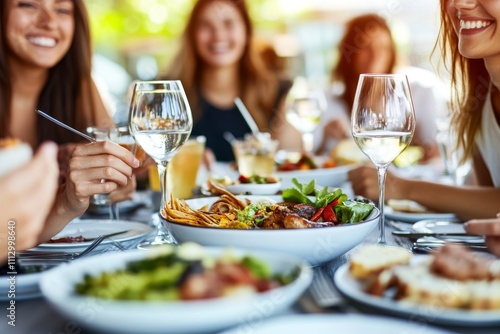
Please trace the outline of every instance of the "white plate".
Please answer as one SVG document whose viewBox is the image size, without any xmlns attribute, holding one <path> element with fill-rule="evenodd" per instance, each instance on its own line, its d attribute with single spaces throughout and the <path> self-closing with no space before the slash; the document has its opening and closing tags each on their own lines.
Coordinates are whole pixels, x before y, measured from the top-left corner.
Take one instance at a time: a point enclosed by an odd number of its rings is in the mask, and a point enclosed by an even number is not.
<svg viewBox="0 0 500 334">
<path fill-rule="evenodd" d="M 384 213 L 385 217 L 393 220 L 398 221 L 410 223 L 414 223 L 423 220 L 435 219 L 444 220 L 450 220 L 457 219 L 456 215 L 452 213 L 415 213 L 401 212 L 395 211 L 391 208 L 385 205 L 384 209 Z"/>
<path fill-rule="evenodd" d="M 39 287 L 39 281 L 41 277 L 42 273 L 32 273 L 30 274 L 19 274 L 15 275 L 15 284 L 12 288 L 15 290 L 15 300 L 22 300 L 34 298 L 39 297 L 41 294 Z M 0 301 L 6 301 L 14 299 L 9 297 L 9 291 L 11 291 L 11 287 L 10 281 L 11 275 L 0 275 Z"/>
<path fill-rule="evenodd" d="M 141 259 L 153 253 L 149 251 L 135 251 L 108 253 L 78 260 L 71 263 L 62 265 L 46 273 L 41 279 L 40 286 L 42 293 L 53 306 L 67 317 L 75 321 L 82 327 L 89 327 L 107 332 L 126 333 L 191 333 L 216 332 L 241 323 L 251 323 L 282 311 L 297 300 L 309 285 L 312 279 L 312 270 L 306 262 L 294 256 L 270 252 L 235 250 L 236 255 L 250 254 L 267 263 L 274 273 L 287 273 L 297 266 L 301 268 L 299 276 L 290 284 L 262 293 L 196 301 L 145 302 L 137 301 L 112 301 L 77 295 L 74 290 L 75 284 L 82 281 L 85 274 L 96 275 L 105 271 L 112 271 L 125 266 L 127 262 Z M 207 253 L 218 255 L 224 251 L 220 248 L 206 248 Z"/>
<path fill-rule="evenodd" d="M 450 332 L 428 326 L 427 324 L 421 324 L 417 321 L 413 322 L 405 321 L 382 316 L 375 316 L 352 314 L 335 314 L 321 315 L 316 314 L 312 315 L 290 315 L 278 317 L 253 324 L 246 324 L 222 333 L 225 334 L 249 333 L 260 334 L 270 334 L 285 333 L 289 334 L 302 333 L 328 334 L 337 333 L 350 333 L 357 334 L 364 333 L 377 334 L 400 333 L 439 334 L 452 334 Z"/>
<path fill-rule="evenodd" d="M 301 183 L 309 183 L 313 178 L 316 182 L 316 185 L 324 187 L 324 186 L 337 187 L 341 185 L 347 181 L 347 175 L 348 171 L 358 165 L 352 164 L 354 165 L 348 165 L 329 168 L 320 168 L 309 170 L 282 171 L 278 171 L 272 174 L 279 178 L 282 185 L 282 189 L 293 187 L 292 179 L 295 178 Z"/>
<path fill-rule="evenodd" d="M 424 220 L 416 223 L 412 226 L 414 230 L 418 232 L 451 233 L 467 233 L 463 227 L 463 222 L 456 220 Z M 438 237 L 425 237 L 421 239 L 430 241 L 438 239 L 441 241 L 445 240 L 448 241 L 459 241 L 473 243 L 484 243 L 484 237 L 480 236 L 442 236 Z"/>
<path fill-rule="evenodd" d="M 370 215 L 361 223 L 321 228 L 295 229 L 279 229 L 273 230 L 257 229 L 249 230 L 201 227 L 170 222 L 161 218 L 173 236 L 178 242 L 193 241 L 206 246 L 228 246 L 284 252 L 302 257 L 310 263 L 316 265 L 323 263 L 339 256 L 350 250 L 363 241 L 377 225 L 379 218 L 379 210 L 375 207 Z M 208 197 L 186 200 L 186 202 L 192 209 L 198 209 L 205 205 L 209 206 L 220 197 Z M 277 202 L 283 202 L 282 196 L 252 196 L 237 196 L 242 199 L 248 199 L 254 202 L 263 199 L 270 199 Z"/>
<path fill-rule="evenodd" d="M 120 220 L 85 219 L 81 220 L 77 219 L 69 223 L 63 230 L 53 237 L 54 239 L 69 236 L 82 236 L 88 238 L 95 238 L 101 235 L 124 231 L 128 232 L 112 237 L 115 241 L 127 243 L 146 236 L 153 231 L 153 228 L 144 223 L 130 221 Z M 83 251 L 86 247 L 90 245 L 92 241 L 71 243 L 44 243 L 37 246 L 35 250 L 52 250 L 74 252 L 78 252 Z M 99 248 L 103 248 L 110 244 L 112 240 L 106 239 L 101 244 Z"/>
<path fill-rule="evenodd" d="M 334 273 L 334 282 L 340 293 L 349 299 L 374 309 L 404 318 L 410 321 L 414 321 L 424 323 L 432 323 L 453 326 L 461 326 L 474 327 L 500 325 L 500 311 L 471 311 L 455 309 L 448 309 L 422 305 L 412 305 L 404 303 L 400 303 L 392 299 L 370 295 L 364 291 L 361 283 L 349 274 L 349 264 L 344 264 Z M 425 256 L 415 255 L 411 261 L 421 261 Z"/>
<path fill-rule="evenodd" d="M 225 187 L 225 189 L 232 193 L 236 195 L 246 194 L 247 195 L 275 195 L 281 188 L 281 182 L 274 183 L 265 184 L 245 183 L 241 183 L 230 185 Z"/>
</svg>

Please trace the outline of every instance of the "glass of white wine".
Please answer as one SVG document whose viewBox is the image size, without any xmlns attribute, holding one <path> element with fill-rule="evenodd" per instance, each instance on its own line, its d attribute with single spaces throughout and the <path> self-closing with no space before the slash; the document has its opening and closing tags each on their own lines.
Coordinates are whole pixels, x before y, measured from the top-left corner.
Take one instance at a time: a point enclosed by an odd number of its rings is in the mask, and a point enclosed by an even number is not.
<svg viewBox="0 0 500 334">
<path fill-rule="evenodd" d="M 178 150 L 185 142 L 190 135 L 193 124 L 191 110 L 181 82 L 177 80 L 168 80 L 164 81 L 137 81 L 134 86 L 129 113 L 129 129 L 137 144 L 156 162 L 161 186 L 161 208 L 169 201 L 168 189 L 166 185 L 168 163 Z M 161 233 L 162 224 L 159 228 Z"/>
<path fill-rule="evenodd" d="M 323 114 L 327 108 L 327 103 L 326 98 L 323 92 L 319 90 L 311 89 L 305 81 L 301 80 L 296 80 L 287 97 L 286 118 L 291 125 L 301 133 L 302 139 L 302 147 L 304 152 L 311 154 L 313 150 L 314 132 L 318 125 Z"/>
<path fill-rule="evenodd" d="M 409 144 L 412 140 L 415 128 L 415 116 L 410 87 L 406 76 L 397 74 L 361 74 L 358 83 L 351 116 L 351 129 L 354 139 L 359 147 L 374 164 L 378 173 L 380 218 L 378 244 L 385 244 L 384 202 L 385 196 L 385 181 L 387 169 L 393 161 Z"/>
</svg>

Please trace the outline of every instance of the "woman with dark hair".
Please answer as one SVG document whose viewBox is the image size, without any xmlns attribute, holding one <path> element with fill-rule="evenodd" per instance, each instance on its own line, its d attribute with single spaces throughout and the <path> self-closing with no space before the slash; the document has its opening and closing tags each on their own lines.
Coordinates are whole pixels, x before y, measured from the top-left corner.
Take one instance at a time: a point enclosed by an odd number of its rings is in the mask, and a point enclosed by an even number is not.
<svg viewBox="0 0 500 334">
<path fill-rule="evenodd" d="M 133 168 L 138 166 L 138 161 L 131 153 L 117 145 L 107 142 L 76 145 L 81 139 L 64 129 L 38 116 L 34 110 L 40 109 L 82 132 L 87 126 L 112 127 L 113 123 L 102 102 L 91 77 L 91 49 L 88 19 L 83 0 L 4 0 L 0 5 L 0 137 L 13 137 L 29 144 L 35 149 L 46 139 L 61 145 L 59 159 L 63 181 L 60 185 L 53 207 L 47 218 L 48 223 L 40 238 L 41 242 L 59 231 L 65 224 L 81 214 L 88 208 L 90 195 L 108 192 L 134 184 L 130 182 Z M 101 183 L 102 178 L 107 182 Z"/>
<path fill-rule="evenodd" d="M 495 217 L 500 210 L 500 152 L 497 147 L 500 139 L 500 34 L 496 26 L 500 20 L 500 2 L 475 0 L 441 0 L 440 9 L 441 13 L 440 42 L 442 57 L 450 71 L 452 87 L 452 118 L 451 125 L 457 135 L 457 148 L 464 152 L 462 160 L 472 159 L 476 184 L 469 186 L 452 186 L 416 180 L 405 179 L 389 173 L 386 183 L 386 199 L 407 199 L 415 201 L 433 211 L 440 212 L 453 212 L 463 219 Z M 349 178 L 352 182 L 355 193 L 376 200 L 378 196 L 377 174 L 373 168 L 363 167 L 350 172 Z M 472 233 L 491 235 L 490 242 L 500 243 L 500 223 L 498 218 L 484 222 L 472 222 L 466 225 L 466 229 Z M 496 252 L 500 251 L 497 245 Z"/>
<path fill-rule="evenodd" d="M 425 159 L 436 157 L 439 153 L 435 139 L 436 133 L 435 116 L 447 108 L 446 100 L 441 92 L 440 82 L 432 72 L 414 67 L 396 68 L 397 50 L 388 24 L 385 19 L 375 14 L 365 14 L 353 18 L 346 23 L 345 32 L 337 47 L 338 59 L 331 73 L 331 87 L 327 94 L 329 102 L 328 110 L 315 133 L 315 148 L 318 153 L 328 153 L 342 140 L 351 138 L 350 129 L 350 117 L 359 76 L 364 73 L 376 73 L 385 74 L 398 73 L 407 74 L 412 91 L 417 122 L 415 134 L 411 144 L 424 147 Z"/>
<path fill-rule="evenodd" d="M 234 161 L 234 155 L 230 144 L 224 139 L 223 134 L 228 131 L 238 138 L 242 138 L 246 134 L 252 132 L 235 105 L 234 98 L 240 97 L 250 112 L 261 131 L 270 132 L 274 138 L 280 139 L 286 136 L 283 125 L 287 124 L 282 115 L 285 96 L 292 83 L 287 80 L 281 80 L 267 70 L 253 44 L 253 28 L 245 1 L 241 0 L 200 0 L 195 3 L 183 34 L 179 53 L 172 63 L 166 77 L 181 80 L 191 105 L 194 121 L 192 136 L 204 135 L 207 139 L 206 146 L 213 151 L 219 161 Z"/>
</svg>

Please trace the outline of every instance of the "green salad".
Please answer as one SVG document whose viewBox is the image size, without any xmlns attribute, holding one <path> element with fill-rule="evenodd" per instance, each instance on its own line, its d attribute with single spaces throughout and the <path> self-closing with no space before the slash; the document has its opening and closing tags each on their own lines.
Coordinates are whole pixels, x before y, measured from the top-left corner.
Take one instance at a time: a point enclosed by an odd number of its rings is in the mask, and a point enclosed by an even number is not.
<svg viewBox="0 0 500 334">
<path fill-rule="evenodd" d="M 229 251 L 217 257 L 206 254 L 200 245 L 192 243 L 185 243 L 178 247 L 169 245 L 163 247 L 162 251 L 154 256 L 128 263 L 124 269 L 108 272 L 104 272 L 96 276 L 86 275 L 82 281 L 75 286 L 77 294 L 113 300 L 144 300 L 153 301 L 192 300 L 213 298 L 243 293 L 253 293 L 262 292 L 289 283 L 297 276 L 297 272 L 276 275 L 272 275 L 271 270 L 265 263 L 251 256 L 237 257 Z"/>
</svg>

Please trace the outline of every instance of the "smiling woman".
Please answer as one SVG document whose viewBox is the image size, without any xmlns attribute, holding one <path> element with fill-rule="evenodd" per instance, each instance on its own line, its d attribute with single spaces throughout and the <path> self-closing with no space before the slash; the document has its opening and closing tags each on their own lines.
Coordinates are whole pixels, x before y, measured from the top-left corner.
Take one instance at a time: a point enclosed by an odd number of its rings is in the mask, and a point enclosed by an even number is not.
<svg viewBox="0 0 500 334">
<path fill-rule="evenodd" d="M 106 142 L 78 145 L 80 138 L 36 114 L 35 110 L 40 109 L 66 124 L 83 132 L 87 126 L 94 125 L 102 127 L 113 125 L 91 77 L 91 51 L 90 32 L 84 0 L 3 0 L 0 4 L 0 137 L 10 137 L 18 139 L 36 149 L 43 141 L 50 140 L 60 144 L 59 153 L 60 183 L 56 198 L 46 219 L 51 222 L 39 230 L 32 229 L 34 243 L 46 240 L 56 233 L 71 220 L 83 214 L 88 207 L 90 196 L 100 193 L 108 193 L 118 188 L 133 190 L 133 182 L 129 182 L 132 175 L 132 168 L 140 165 L 132 154 L 123 148 Z M 11 200 L 1 204 L 9 206 L 10 201 L 15 201 L 15 192 L 6 194 Z M 55 194 L 43 194 L 45 200 Z M 107 180 L 101 184 L 101 179 Z"/>
</svg>

